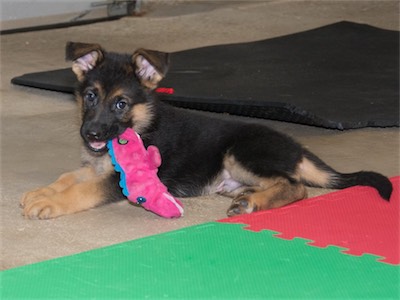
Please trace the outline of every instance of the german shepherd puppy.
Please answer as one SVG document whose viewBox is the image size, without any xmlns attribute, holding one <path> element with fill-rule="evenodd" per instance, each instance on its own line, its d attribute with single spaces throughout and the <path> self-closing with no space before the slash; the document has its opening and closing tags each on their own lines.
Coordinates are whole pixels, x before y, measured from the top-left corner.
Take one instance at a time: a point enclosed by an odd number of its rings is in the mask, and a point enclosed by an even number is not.
<svg viewBox="0 0 400 300">
<path fill-rule="evenodd" d="M 66 59 L 72 61 L 72 69 L 79 81 L 76 96 L 81 109 L 82 124 L 80 131 L 83 141 L 82 168 L 62 175 L 58 180 L 48 186 L 24 194 L 21 201 L 25 217 L 43 219 L 52 218 L 85 210 L 107 203 L 123 199 L 118 183 L 119 175 L 115 173 L 106 149 L 106 141 L 115 138 L 130 127 L 140 134 L 145 146 L 154 145 L 159 148 L 163 161 L 157 174 L 173 195 L 179 197 L 196 196 L 213 193 L 219 193 L 232 197 L 233 201 L 226 213 L 230 216 L 279 207 L 306 198 L 306 186 L 340 189 L 357 185 L 374 187 L 384 199 L 389 200 L 392 190 L 391 182 L 383 175 L 373 172 L 339 173 L 292 139 L 265 126 L 253 123 L 223 119 L 188 110 L 173 107 L 159 101 L 154 90 L 167 72 L 169 55 L 156 51 L 140 49 L 130 55 L 107 52 L 100 45 L 69 42 L 66 47 Z"/>
</svg>

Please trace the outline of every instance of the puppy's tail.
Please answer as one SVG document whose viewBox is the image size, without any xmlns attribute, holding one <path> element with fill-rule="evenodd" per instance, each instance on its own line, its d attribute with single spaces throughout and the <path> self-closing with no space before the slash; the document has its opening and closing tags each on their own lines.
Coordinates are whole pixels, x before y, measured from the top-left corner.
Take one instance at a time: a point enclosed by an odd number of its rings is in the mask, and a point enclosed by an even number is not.
<svg viewBox="0 0 400 300">
<path fill-rule="evenodd" d="M 309 152 L 306 152 L 303 157 L 302 161 L 298 164 L 297 174 L 300 178 L 300 181 L 309 186 L 314 187 L 321 187 L 326 188 L 341 189 L 353 186 L 369 186 L 375 188 L 383 199 L 389 201 L 393 188 L 392 184 L 387 177 L 375 172 L 362 171 L 353 173 L 340 173 L 331 168 L 315 155 Z"/>
</svg>

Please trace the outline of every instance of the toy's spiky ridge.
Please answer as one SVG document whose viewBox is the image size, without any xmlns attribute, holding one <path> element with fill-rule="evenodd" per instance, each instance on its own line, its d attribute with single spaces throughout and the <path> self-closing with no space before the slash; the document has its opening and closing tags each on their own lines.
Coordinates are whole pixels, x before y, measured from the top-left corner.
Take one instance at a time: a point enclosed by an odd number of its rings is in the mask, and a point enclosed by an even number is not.
<svg viewBox="0 0 400 300">
<path fill-rule="evenodd" d="M 115 158 L 114 150 L 112 145 L 112 141 L 111 140 L 107 142 L 108 152 L 111 158 L 112 163 L 114 166 L 115 171 L 120 173 L 120 179 L 119 184 L 122 189 L 123 194 L 127 197 L 129 196 L 129 192 L 127 187 L 126 184 L 126 176 L 124 171 L 120 165 L 118 163 Z"/>
</svg>

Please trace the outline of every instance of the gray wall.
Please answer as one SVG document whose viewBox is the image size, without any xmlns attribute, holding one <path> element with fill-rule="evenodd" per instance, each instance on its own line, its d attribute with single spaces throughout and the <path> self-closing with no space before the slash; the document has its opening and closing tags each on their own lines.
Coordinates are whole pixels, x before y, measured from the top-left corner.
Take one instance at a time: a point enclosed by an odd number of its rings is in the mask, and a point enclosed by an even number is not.
<svg viewBox="0 0 400 300">
<path fill-rule="evenodd" d="M 11 0 L 0 0 L 0 8 L 1 12 L 0 17 L 0 21 L 4 21 L 19 20 L 27 18 L 41 17 L 46 16 L 56 15 L 68 13 L 72 13 L 81 12 L 91 9 L 90 4 L 93 2 L 97 2 L 102 0 L 58 0 Z"/>
</svg>

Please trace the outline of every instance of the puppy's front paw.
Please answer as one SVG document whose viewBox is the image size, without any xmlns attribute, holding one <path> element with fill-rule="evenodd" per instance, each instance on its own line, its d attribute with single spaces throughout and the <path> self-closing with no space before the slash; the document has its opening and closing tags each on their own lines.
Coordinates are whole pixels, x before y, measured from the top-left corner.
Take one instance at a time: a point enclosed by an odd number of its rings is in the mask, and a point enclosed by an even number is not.
<svg viewBox="0 0 400 300">
<path fill-rule="evenodd" d="M 23 212 L 24 216 L 30 219 L 48 219 L 57 217 L 64 214 L 61 205 L 56 202 L 50 198 L 44 197 L 43 198 L 39 198 L 34 201 L 30 202 L 29 205 L 25 206 Z"/>
<path fill-rule="evenodd" d="M 25 207 L 29 205 L 29 204 L 37 199 L 39 199 L 45 197 L 49 197 L 54 194 L 55 194 L 55 190 L 49 187 L 43 187 L 24 193 L 23 195 L 20 202 L 20 206 L 24 208 Z"/>
<path fill-rule="evenodd" d="M 33 219 L 45 219 L 54 218 L 58 216 L 63 214 L 62 210 L 62 206 L 53 199 L 56 194 L 54 190 L 48 187 L 44 187 L 36 190 L 25 193 L 22 198 L 20 203 L 23 210 L 23 215 L 28 218 Z"/>
<path fill-rule="evenodd" d="M 257 207 L 252 203 L 251 199 L 251 195 L 252 195 L 254 191 L 250 190 L 244 192 L 240 194 L 235 198 L 233 199 L 232 203 L 227 211 L 227 215 L 230 217 L 237 215 L 244 214 L 248 214 L 253 212 L 257 210 Z"/>
</svg>

